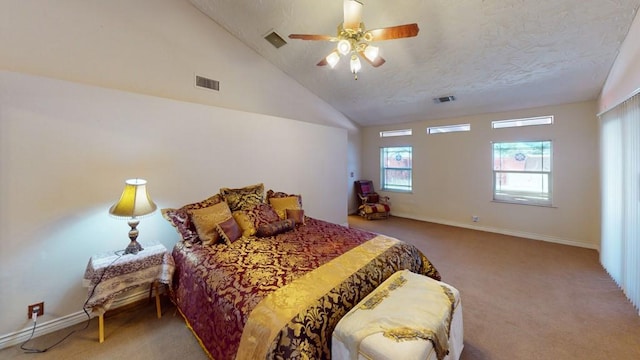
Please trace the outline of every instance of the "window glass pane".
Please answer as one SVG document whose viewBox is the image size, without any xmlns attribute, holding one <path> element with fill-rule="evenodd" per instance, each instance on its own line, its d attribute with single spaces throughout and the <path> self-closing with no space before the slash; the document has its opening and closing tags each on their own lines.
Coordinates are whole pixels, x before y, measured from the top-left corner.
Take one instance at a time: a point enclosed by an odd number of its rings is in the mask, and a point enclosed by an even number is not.
<svg viewBox="0 0 640 360">
<path fill-rule="evenodd" d="M 458 125 L 449 125 L 445 126 L 429 127 L 427 129 L 427 133 L 429 134 L 448 133 L 453 132 L 470 131 L 470 124 L 460 124 Z"/>
<path fill-rule="evenodd" d="M 549 174 L 543 173 L 520 173 L 496 172 L 495 196 L 504 198 L 508 196 L 509 197 L 514 198 L 523 197 L 528 199 L 549 200 Z"/>
<path fill-rule="evenodd" d="M 412 164 L 411 147 L 393 147 L 391 148 L 384 148 L 384 157 L 383 159 L 385 168 L 411 168 Z"/>
<path fill-rule="evenodd" d="M 380 133 L 380 137 L 387 137 L 404 136 L 408 136 L 412 135 L 412 129 L 402 129 L 404 130 L 399 130 L 381 131 Z"/>
<path fill-rule="evenodd" d="M 519 127 L 524 126 L 545 125 L 549 125 L 553 124 L 554 116 L 544 116 L 542 117 L 530 118 L 522 119 L 506 120 L 496 121 L 492 121 L 492 128 L 496 129 L 501 128 Z"/>
<path fill-rule="evenodd" d="M 501 143 L 494 143 L 493 148 L 494 170 L 523 171 L 545 171 L 549 172 L 551 168 L 551 141 L 537 141 L 535 142 L 523 142 Z"/>
<path fill-rule="evenodd" d="M 385 189 L 402 190 L 411 190 L 411 170 L 389 169 L 384 169 L 385 177 L 386 182 L 384 187 Z"/>
</svg>

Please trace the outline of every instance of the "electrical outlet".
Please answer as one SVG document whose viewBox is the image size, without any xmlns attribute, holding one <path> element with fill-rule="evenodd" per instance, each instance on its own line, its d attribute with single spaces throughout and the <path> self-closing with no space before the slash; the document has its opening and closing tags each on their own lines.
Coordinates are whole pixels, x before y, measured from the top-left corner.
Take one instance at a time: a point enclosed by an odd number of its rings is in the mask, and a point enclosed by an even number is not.
<svg viewBox="0 0 640 360">
<path fill-rule="evenodd" d="M 36 312 L 38 317 L 43 316 L 44 312 L 44 302 L 40 302 L 40 303 L 33 304 L 28 306 L 28 319 L 32 319 L 34 311 L 35 312 Z"/>
<path fill-rule="evenodd" d="M 479 217 L 477 215 L 473 215 L 472 217 L 472 221 L 474 222 L 478 222 L 479 221 Z"/>
</svg>

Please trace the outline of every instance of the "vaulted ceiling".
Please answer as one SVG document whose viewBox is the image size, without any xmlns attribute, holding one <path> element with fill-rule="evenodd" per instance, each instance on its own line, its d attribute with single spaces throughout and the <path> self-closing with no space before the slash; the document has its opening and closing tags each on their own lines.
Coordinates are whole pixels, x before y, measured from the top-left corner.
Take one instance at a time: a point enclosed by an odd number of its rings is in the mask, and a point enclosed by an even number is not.
<svg viewBox="0 0 640 360">
<path fill-rule="evenodd" d="M 376 69 L 365 62 L 356 81 L 350 71 L 348 59 L 342 59 L 334 69 L 315 65 L 334 49 L 336 44 L 328 41 L 308 41 L 289 39 L 291 33 L 336 35 L 337 27 L 343 20 L 343 0 L 306 1 L 296 0 L 190 0 L 192 4 L 244 43 L 291 77 L 361 126 L 391 124 L 528 108 L 596 99 L 640 5 L 640 0 L 401 0 L 397 1 L 363 0 L 362 20 L 368 30 L 416 22 L 421 30 L 416 37 L 375 42 L 387 62 Z M 278 49 L 263 38 L 274 30 L 288 43 Z M 436 104 L 433 98 L 454 95 L 456 101 Z"/>
</svg>

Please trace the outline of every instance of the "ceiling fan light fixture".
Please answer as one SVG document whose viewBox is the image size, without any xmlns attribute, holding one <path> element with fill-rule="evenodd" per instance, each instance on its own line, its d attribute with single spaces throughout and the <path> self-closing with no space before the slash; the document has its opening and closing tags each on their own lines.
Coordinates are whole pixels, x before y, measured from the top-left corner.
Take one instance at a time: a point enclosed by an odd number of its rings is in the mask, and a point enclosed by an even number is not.
<svg viewBox="0 0 640 360">
<path fill-rule="evenodd" d="M 347 55 L 351 50 L 351 45 L 350 41 L 346 40 L 347 39 L 343 39 L 338 42 L 337 47 L 338 52 L 343 55 Z"/>
<path fill-rule="evenodd" d="M 360 60 L 357 55 L 353 54 L 351 57 L 350 64 L 350 68 L 353 75 L 354 73 L 354 77 L 357 81 L 357 74 L 360 70 L 361 68 L 361 64 Z"/>
<path fill-rule="evenodd" d="M 364 54 L 364 55 L 368 60 L 372 62 L 376 60 L 378 58 L 379 54 L 379 48 L 375 46 L 369 45 L 365 47 Z"/>
<path fill-rule="evenodd" d="M 330 67 L 333 69 L 339 61 L 340 59 L 340 57 L 337 51 L 334 51 L 330 53 L 325 59 Z"/>
</svg>

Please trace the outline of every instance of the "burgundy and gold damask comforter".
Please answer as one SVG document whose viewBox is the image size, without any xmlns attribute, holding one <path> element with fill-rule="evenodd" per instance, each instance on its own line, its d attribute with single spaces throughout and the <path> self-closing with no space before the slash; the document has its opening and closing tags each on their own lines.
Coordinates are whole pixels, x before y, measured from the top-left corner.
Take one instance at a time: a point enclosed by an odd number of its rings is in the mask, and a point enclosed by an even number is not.
<svg viewBox="0 0 640 360">
<path fill-rule="evenodd" d="M 197 245 L 187 247 L 180 241 L 173 250 L 176 267 L 173 285 L 173 297 L 180 311 L 210 357 L 217 360 L 234 359 L 328 359 L 331 353 L 330 343 L 332 332 L 340 318 L 362 299 L 397 270 L 406 269 L 440 280 L 438 272 L 421 252 L 413 246 L 395 239 L 314 219 L 307 218 L 306 224 L 274 237 L 242 239 L 230 245 L 207 246 Z"/>
</svg>

